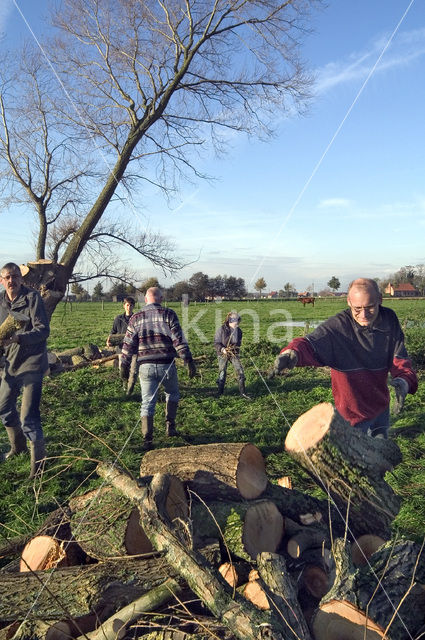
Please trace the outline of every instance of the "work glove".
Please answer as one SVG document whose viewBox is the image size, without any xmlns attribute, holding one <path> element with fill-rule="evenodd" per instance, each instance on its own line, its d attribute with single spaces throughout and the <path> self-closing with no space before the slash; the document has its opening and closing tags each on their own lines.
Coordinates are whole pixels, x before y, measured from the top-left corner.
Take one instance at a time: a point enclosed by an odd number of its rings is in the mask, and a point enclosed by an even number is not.
<svg viewBox="0 0 425 640">
<path fill-rule="evenodd" d="M 279 354 L 276 358 L 273 367 L 269 373 L 269 378 L 272 378 L 276 376 L 281 374 L 284 370 L 293 368 L 297 365 L 298 359 L 297 353 L 291 349 L 287 349 Z"/>
<path fill-rule="evenodd" d="M 187 361 L 189 378 L 191 378 L 195 377 L 196 373 L 196 365 L 194 361 L 192 360 Z"/>
<path fill-rule="evenodd" d="M 400 413 L 403 408 L 406 396 L 409 390 L 409 386 L 408 382 L 404 379 L 400 377 L 396 377 L 389 381 L 389 384 L 394 387 L 395 391 L 396 399 L 393 410 L 393 413 L 396 415 Z"/>
</svg>

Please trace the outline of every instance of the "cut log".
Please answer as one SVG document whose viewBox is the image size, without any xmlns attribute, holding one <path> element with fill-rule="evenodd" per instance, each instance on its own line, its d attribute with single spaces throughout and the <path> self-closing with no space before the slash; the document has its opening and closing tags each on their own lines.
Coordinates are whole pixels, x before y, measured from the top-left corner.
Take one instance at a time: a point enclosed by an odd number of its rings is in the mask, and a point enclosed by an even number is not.
<svg viewBox="0 0 425 640">
<path fill-rule="evenodd" d="M 283 487 L 283 488 L 292 489 L 292 480 L 291 476 L 282 476 L 284 477 L 280 477 L 277 481 L 277 485 Z"/>
<path fill-rule="evenodd" d="M 329 535 L 321 528 L 317 529 L 312 526 L 300 530 L 289 539 L 287 543 L 287 553 L 293 558 L 299 558 L 307 549 L 311 549 L 319 547 L 322 548 L 326 546 L 330 547 L 330 542 Z"/>
<path fill-rule="evenodd" d="M 20 572 L 44 570 L 68 565 L 66 557 L 66 552 L 63 547 L 53 538 L 48 536 L 37 536 L 28 543 L 23 550 L 20 562 Z"/>
<path fill-rule="evenodd" d="M 372 554 L 386 542 L 384 539 L 379 536 L 368 534 L 359 537 L 353 542 L 351 548 L 352 560 L 355 567 L 359 567 L 365 565 Z"/>
<path fill-rule="evenodd" d="M 292 490 L 275 485 L 269 483 L 262 497 L 264 499 L 268 499 L 274 502 L 286 521 L 288 517 L 302 526 L 309 525 L 316 523 L 322 523 L 324 528 L 329 525 L 329 520 L 331 520 L 334 533 L 337 532 L 342 535 L 344 531 L 344 525 L 339 522 L 337 510 L 326 500 L 320 500 L 296 490 Z"/>
<path fill-rule="evenodd" d="M 250 564 L 243 562 L 225 562 L 219 566 L 218 570 L 226 582 L 233 588 L 240 586 L 250 580 L 249 576 L 252 570 Z"/>
<path fill-rule="evenodd" d="M 315 598 L 319 600 L 329 591 L 330 585 L 330 579 L 328 573 L 320 566 L 312 564 L 306 564 L 302 572 L 300 582 L 300 587 L 304 588 Z"/>
<path fill-rule="evenodd" d="M 265 591 L 272 609 L 280 616 L 284 623 L 288 638 L 295 638 L 298 640 L 310 640 L 311 636 L 305 619 L 298 602 L 296 589 L 288 572 L 284 558 L 280 555 L 272 553 L 261 553 L 257 558 L 258 571 L 264 584 Z"/>
<path fill-rule="evenodd" d="M 140 523 L 140 514 L 133 502 L 111 487 L 104 487 L 99 490 L 92 491 L 85 495 L 71 500 L 69 505 L 72 510 L 71 523 L 71 529 L 74 536 L 83 550 L 90 556 L 100 560 L 104 558 L 150 553 L 153 548 Z M 187 519 L 188 509 L 185 491 L 181 482 L 175 477 L 171 477 L 166 502 L 166 509 L 168 516 L 171 520 L 178 518 Z"/>
<path fill-rule="evenodd" d="M 5 319 L 0 325 L 0 340 L 4 340 L 9 338 L 13 336 L 15 332 L 22 328 L 29 322 L 29 318 L 24 314 L 16 311 L 9 314 Z"/>
<path fill-rule="evenodd" d="M 233 634 L 241 640 L 258 640 L 267 638 L 271 640 L 285 640 L 286 636 L 280 619 L 271 615 L 267 612 L 261 612 L 247 602 L 236 592 L 232 598 L 233 592 L 219 574 L 211 569 L 200 554 L 186 548 L 170 529 L 162 510 L 161 503 L 157 501 L 155 487 L 158 476 L 154 477 L 150 486 L 150 492 L 145 488 L 140 488 L 114 466 L 100 463 L 97 468 L 98 474 L 138 502 L 145 529 L 157 551 L 163 551 L 167 560 L 176 567 L 191 589 L 205 604 L 219 621 L 226 625 Z"/>
<path fill-rule="evenodd" d="M 323 403 L 314 407 L 298 418 L 289 431 L 285 443 L 285 448 L 289 455 L 299 462 L 321 487 L 332 496 L 340 510 L 340 519 L 344 521 L 349 504 L 349 528 L 355 537 L 369 532 L 389 537 L 391 522 L 399 511 L 400 499 L 383 479 L 384 474 L 402 459 L 400 451 L 395 443 L 382 439 L 372 438 L 351 427 L 330 403 Z"/>
<path fill-rule="evenodd" d="M 117 346 L 122 347 L 123 342 L 124 340 L 125 334 L 110 334 L 108 337 L 108 341 L 110 346 Z"/>
<path fill-rule="evenodd" d="M 193 524 L 194 543 L 197 547 L 205 538 L 222 535 L 225 544 L 234 555 L 248 561 L 255 559 L 261 551 L 276 551 L 281 541 L 284 531 L 284 519 L 273 502 L 269 501 L 258 500 L 249 502 L 215 502 L 206 504 L 197 502 L 192 503 L 191 519 Z"/>
<path fill-rule="evenodd" d="M 256 499 L 263 493 L 267 485 L 267 479 L 264 459 L 259 449 L 250 443 L 219 443 L 213 444 L 174 448 L 171 457 L 169 449 L 158 449 L 149 451 L 143 456 L 140 469 L 140 476 L 148 476 L 158 473 L 171 473 L 187 484 L 188 488 L 203 498 L 210 497 L 215 500 L 225 500 Z"/>
<path fill-rule="evenodd" d="M 316 640 L 338 640 L 345 638 L 372 640 L 384 639 L 389 640 L 407 640 L 413 638 L 425 621 L 425 559 L 422 555 L 422 548 L 413 542 L 407 541 L 385 545 L 372 555 L 368 565 L 355 569 L 351 561 L 351 551 L 340 539 L 335 542 L 334 551 L 336 566 L 336 578 L 333 586 L 322 600 L 313 620 L 313 629 Z"/>
<path fill-rule="evenodd" d="M 131 603 L 148 591 L 162 583 L 169 577 L 177 578 L 179 574 L 161 557 L 144 558 L 121 560 L 110 560 L 97 564 L 75 567 L 61 568 L 52 572 L 22 573 L 3 573 L 0 583 L 0 622 L 12 622 L 17 619 L 39 619 L 56 621 L 63 619 L 65 609 L 72 618 L 103 610 L 104 606 L 112 606 L 115 611 L 118 602 L 123 606 Z"/>
<path fill-rule="evenodd" d="M 82 564 L 86 561 L 86 555 L 73 538 L 71 533 L 70 524 L 71 511 L 65 507 L 53 511 L 46 519 L 36 532 L 32 536 L 28 535 L 4 542 L 0 549 L 0 557 L 6 556 L 10 556 L 21 553 L 31 540 L 37 537 L 48 537 L 53 538 L 61 547 L 66 554 L 66 566 Z"/>
<path fill-rule="evenodd" d="M 242 588 L 240 592 L 245 598 L 257 607 L 262 610 L 270 610 L 270 605 L 266 593 L 261 585 L 259 580 L 254 580 L 246 583 Z"/>
</svg>

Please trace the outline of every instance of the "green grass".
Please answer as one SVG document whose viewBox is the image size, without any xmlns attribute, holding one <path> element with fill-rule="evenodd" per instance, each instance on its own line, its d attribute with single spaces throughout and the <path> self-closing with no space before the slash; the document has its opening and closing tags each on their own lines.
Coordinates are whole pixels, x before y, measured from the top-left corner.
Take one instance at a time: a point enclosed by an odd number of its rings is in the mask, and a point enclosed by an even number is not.
<svg viewBox="0 0 425 640">
<path fill-rule="evenodd" d="M 329 373 L 325 370 L 308 368 L 295 370 L 283 378 L 266 381 L 264 376 L 282 345 L 294 335 L 303 335 L 309 329 L 305 325 L 295 328 L 288 336 L 288 328 L 275 326 L 289 314 L 294 320 L 309 321 L 325 319 L 345 307 L 345 300 L 334 299 L 318 301 L 314 308 L 295 301 L 253 301 L 217 304 L 192 304 L 185 310 L 178 305 L 173 305 L 182 321 L 187 313 L 186 323 L 197 318 L 197 330 L 189 325 L 187 335 L 193 354 L 198 358 L 198 377 L 189 381 L 187 370 L 178 364 L 181 395 L 177 424 L 183 435 L 171 441 L 166 438 L 164 428 L 164 403 L 159 401 L 156 412 L 154 436 L 156 448 L 223 441 L 248 441 L 257 445 L 265 456 L 270 479 L 290 474 L 295 488 L 317 495 L 321 493 L 313 482 L 284 451 L 284 440 L 291 424 L 305 411 L 322 401 L 332 401 Z M 139 399 L 138 394 L 127 400 L 123 394 L 116 368 L 83 369 L 46 379 L 41 407 L 49 460 L 43 484 L 34 486 L 27 479 L 30 463 L 24 455 L 0 465 L 0 533 L 8 538 L 34 530 L 50 511 L 67 502 L 71 495 L 89 490 L 100 483 L 95 471 L 97 461 L 118 458 L 120 463 L 137 476 L 141 458 L 140 446 Z M 419 367 L 420 386 L 417 395 L 408 397 L 404 413 L 392 419 L 392 433 L 403 452 L 403 461 L 386 479 L 403 498 L 403 506 L 394 526 L 405 536 L 421 540 L 425 533 L 425 393 L 423 389 L 425 355 L 425 334 L 420 324 L 425 311 L 425 301 L 392 301 L 384 302 L 396 311 L 402 323 L 416 323 L 406 333 L 407 346 L 411 345 Z M 103 346 L 115 315 L 122 311 L 120 303 L 74 303 L 71 308 L 61 303 L 53 316 L 49 348 L 60 350 L 91 343 Z M 249 402 L 239 397 L 236 378 L 230 365 L 224 397 L 216 398 L 217 361 L 212 344 L 215 327 L 231 308 L 242 314 L 243 341 L 241 355 L 247 379 L 247 389 L 254 401 Z M 0 447 L 6 449 L 5 436 Z"/>
</svg>

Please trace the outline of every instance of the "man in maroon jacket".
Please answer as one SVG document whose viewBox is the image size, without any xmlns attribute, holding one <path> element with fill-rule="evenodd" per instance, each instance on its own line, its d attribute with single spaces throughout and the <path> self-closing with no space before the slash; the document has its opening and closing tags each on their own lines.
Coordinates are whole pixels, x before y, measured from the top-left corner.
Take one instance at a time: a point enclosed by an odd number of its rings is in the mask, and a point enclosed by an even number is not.
<svg viewBox="0 0 425 640">
<path fill-rule="evenodd" d="M 347 299 L 349 308 L 328 319 L 309 335 L 292 340 L 280 353 L 274 364 L 273 374 L 279 374 L 296 366 L 330 366 L 332 387 L 336 409 L 352 425 L 373 436 L 387 437 L 389 426 L 389 406 L 388 373 L 392 374 L 390 384 L 395 387 L 397 403 L 396 411 L 401 410 L 407 393 L 415 394 L 417 387 L 417 378 L 404 345 L 404 336 L 396 315 L 391 309 L 381 306 L 382 298 L 376 282 L 370 279 L 360 278 L 350 283 Z"/>
</svg>

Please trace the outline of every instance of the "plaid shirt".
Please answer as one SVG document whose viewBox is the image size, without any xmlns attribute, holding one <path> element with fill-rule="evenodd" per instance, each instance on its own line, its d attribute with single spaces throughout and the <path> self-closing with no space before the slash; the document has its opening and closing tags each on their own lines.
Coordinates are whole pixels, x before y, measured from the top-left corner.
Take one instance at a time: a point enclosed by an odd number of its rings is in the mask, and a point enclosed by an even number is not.
<svg viewBox="0 0 425 640">
<path fill-rule="evenodd" d="M 172 309 L 154 303 L 145 306 L 142 310 L 132 315 L 130 319 L 123 343 L 121 357 L 121 363 L 123 367 L 129 367 L 132 355 L 137 354 L 137 360 L 139 364 L 150 363 L 171 363 L 175 357 L 180 357 L 186 362 L 192 360 L 192 355 L 180 325 L 177 315 Z"/>
</svg>

